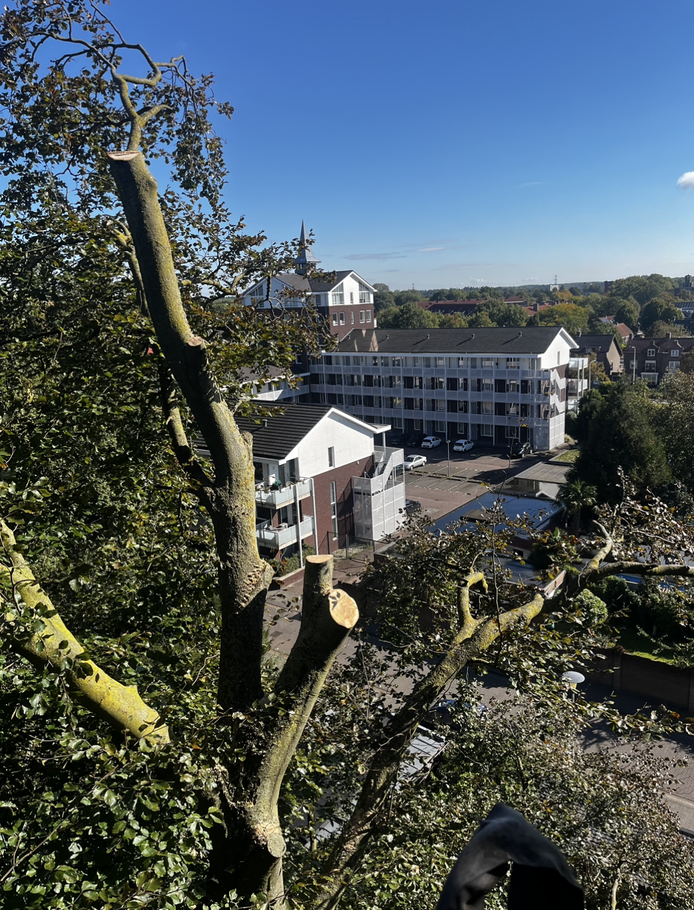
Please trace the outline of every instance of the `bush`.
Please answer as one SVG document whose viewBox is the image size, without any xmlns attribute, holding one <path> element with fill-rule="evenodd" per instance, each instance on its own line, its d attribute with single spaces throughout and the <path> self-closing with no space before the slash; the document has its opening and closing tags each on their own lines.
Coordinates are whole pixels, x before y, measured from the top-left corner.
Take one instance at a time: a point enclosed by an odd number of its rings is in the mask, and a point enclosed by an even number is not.
<svg viewBox="0 0 694 910">
<path fill-rule="evenodd" d="M 574 602 L 575 606 L 583 613 L 587 626 L 594 627 L 604 623 L 608 618 L 608 611 L 606 603 L 594 593 L 589 590 L 583 590 L 576 598 Z"/>
</svg>

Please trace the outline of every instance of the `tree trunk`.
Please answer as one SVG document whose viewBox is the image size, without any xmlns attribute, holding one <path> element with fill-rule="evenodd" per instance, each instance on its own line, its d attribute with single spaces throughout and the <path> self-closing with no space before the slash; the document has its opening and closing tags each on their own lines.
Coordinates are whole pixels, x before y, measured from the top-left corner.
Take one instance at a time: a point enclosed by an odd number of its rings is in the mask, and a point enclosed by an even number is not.
<svg viewBox="0 0 694 910">
<path fill-rule="evenodd" d="M 109 154 L 111 169 L 125 213 L 137 257 L 150 315 L 164 356 L 207 444 L 215 468 L 215 476 L 209 487 L 201 491 L 201 499 L 208 509 L 214 526 L 219 567 L 219 588 L 222 622 L 218 700 L 223 710 L 243 710 L 262 696 L 260 675 L 264 602 L 272 571 L 258 555 L 255 527 L 254 478 L 251 441 L 241 434 L 208 366 L 204 341 L 193 334 L 183 308 L 169 240 L 157 193 L 157 185 L 140 152 L 119 152 Z"/>
</svg>

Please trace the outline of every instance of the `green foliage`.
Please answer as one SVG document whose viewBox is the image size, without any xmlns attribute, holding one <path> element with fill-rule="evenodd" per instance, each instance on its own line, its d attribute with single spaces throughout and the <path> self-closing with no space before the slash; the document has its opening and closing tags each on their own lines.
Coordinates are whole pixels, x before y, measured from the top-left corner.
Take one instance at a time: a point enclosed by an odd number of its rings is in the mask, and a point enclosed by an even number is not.
<svg viewBox="0 0 694 910">
<path fill-rule="evenodd" d="M 426 328 L 437 328 L 439 323 L 437 316 L 413 302 L 407 302 L 398 307 L 382 310 L 378 317 L 379 328 L 407 329 Z"/>
<path fill-rule="evenodd" d="M 670 294 L 651 299 L 641 310 L 640 319 L 641 326 L 644 332 L 658 337 L 654 331 L 655 324 L 659 322 L 666 324 L 674 323 L 678 320 L 683 318 L 682 312 L 675 304 Z"/>
<path fill-rule="evenodd" d="M 574 608 L 582 614 L 586 623 L 593 628 L 605 622 L 608 618 L 608 611 L 606 603 L 595 594 L 589 590 L 585 589 L 578 594 L 574 599 L 573 604 Z"/>
<path fill-rule="evenodd" d="M 656 432 L 653 416 L 654 407 L 640 386 L 623 381 L 603 384 L 599 389 L 590 391 L 582 399 L 573 432 L 580 444 L 581 454 L 574 467 L 571 478 L 580 480 L 596 488 L 598 499 L 604 502 L 617 502 L 623 495 L 620 468 L 633 483 L 638 491 L 660 487 L 670 479 L 670 470 L 667 464 L 665 448 L 660 434 Z"/>
<path fill-rule="evenodd" d="M 655 273 L 648 276 L 632 276 L 614 281 L 609 292 L 609 297 L 621 299 L 633 298 L 641 307 L 656 297 L 662 295 L 673 287 L 672 279 Z"/>
</svg>

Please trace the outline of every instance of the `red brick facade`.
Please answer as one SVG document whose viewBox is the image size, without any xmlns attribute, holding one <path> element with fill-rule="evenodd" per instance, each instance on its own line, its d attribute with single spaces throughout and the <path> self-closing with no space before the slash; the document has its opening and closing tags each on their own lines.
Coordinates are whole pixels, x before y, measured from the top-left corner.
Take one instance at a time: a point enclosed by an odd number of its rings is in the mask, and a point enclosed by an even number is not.
<svg viewBox="0 0 694 910">
<path fill-rule="evenodd" d="M 373 304 L 346 304 L 327 307 L 323 305 L 317 309 L 328 321 L 331 335 L 336 335 L 341 341 L 352 329 L 373 329 L 375 325 Z M 335 316 L 338 324 L 333 324 Z"/>
<path fill-rule="evenodd" d="M 318 475 L 313 478 L 317 514 L 316 519 L 318 535 L 318 547 L 312 536 L 303 541 L 314 547 L 318 553 L 327 554 L 344 547 L 348 536 L 351 541 L 354 537 L 352 483 L 352 477 L 361 475 L 365 472 L 371 473 L 373 467 L 373 455 L 357 462 L 353 462 Z M 334 539 L 331 508 L 330 483 L 335 481 L 337 497 L 338 540 Z M 303 517 L 312 515 L 312 501 L 309 497 L 301 502 Z"/>
</svg>

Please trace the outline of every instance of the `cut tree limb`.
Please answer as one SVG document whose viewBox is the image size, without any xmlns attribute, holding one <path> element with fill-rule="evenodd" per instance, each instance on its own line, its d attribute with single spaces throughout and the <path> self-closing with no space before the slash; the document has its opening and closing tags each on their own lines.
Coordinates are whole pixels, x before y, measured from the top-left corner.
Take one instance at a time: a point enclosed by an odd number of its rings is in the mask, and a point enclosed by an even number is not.
<svg viewBox="0 0 694 910">
<path fill-rule="evenodd" d="M 17 548 L 14 535 L 7 525 L 0 520 L 0 536 L 2 548 L 11 565 L 0 564 L 0 577 L 9 581 L 14 593 L 42 622 L 43 628 L 29 637 L 14 641 L 12 646 L 34 663 L 49 664 L 58 670 L 66 660 L 70 662 L 69 678 L 80 694 L 84 703 L 95 713 L 104 716 L 116 726 L 127 731 L 137 738 L 165 744 L 169 742 L 168 727 L 160 722 L 159 714 L 143 701 L 135 686 L 125 686 L 113 679 L 91 660 L 79 659 L 85 650 L 65 625 L 46 594 L 38 584 L 31 569 Z M 14 617 L 12 604 L 4 601 L 5 620 L 11 623 Z"/>
</svg>

